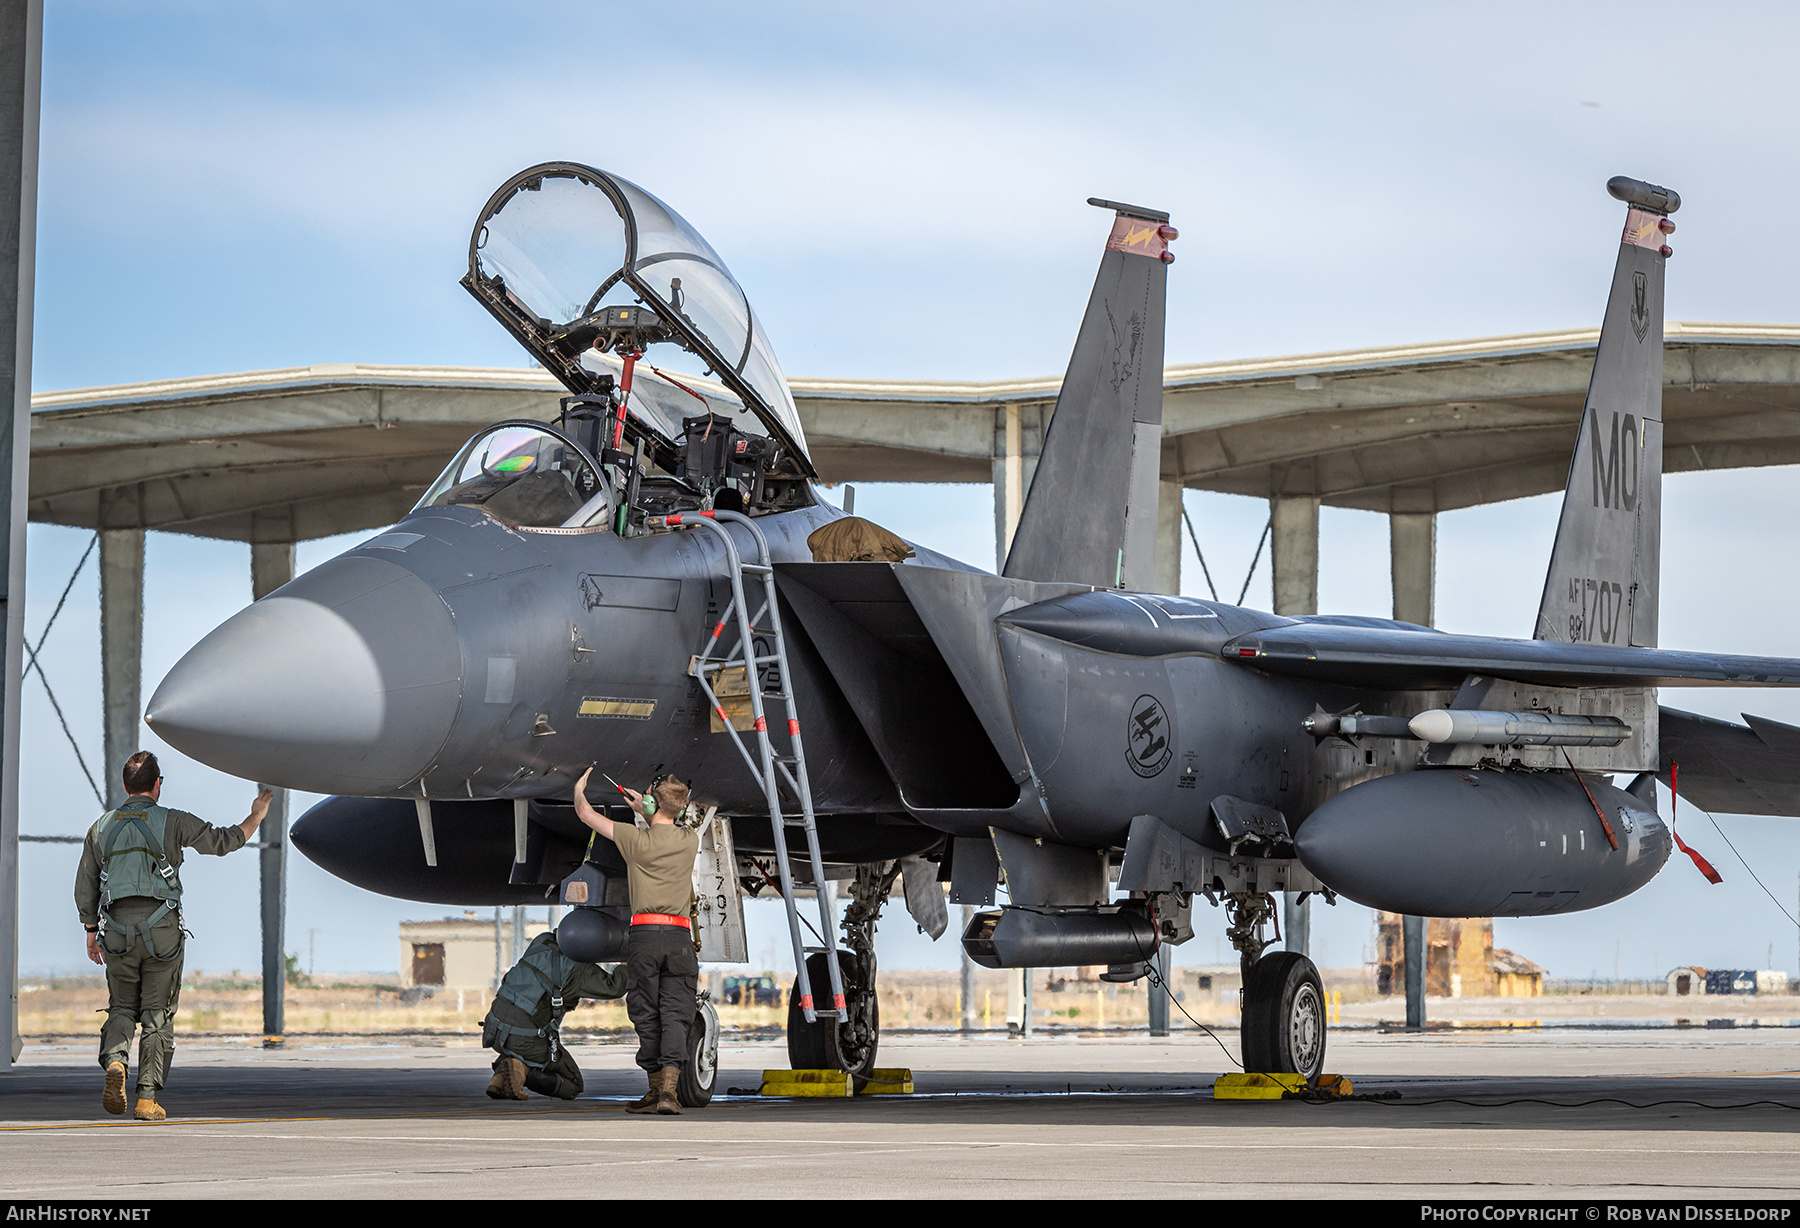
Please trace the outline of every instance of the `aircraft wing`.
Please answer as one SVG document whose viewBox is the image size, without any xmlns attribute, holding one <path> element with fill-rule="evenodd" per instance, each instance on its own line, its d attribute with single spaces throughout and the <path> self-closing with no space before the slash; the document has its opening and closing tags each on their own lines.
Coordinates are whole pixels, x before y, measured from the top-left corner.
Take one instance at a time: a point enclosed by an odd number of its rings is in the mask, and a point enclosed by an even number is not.
<svg viewBox="0 0 1800 1228">
<path fill-rule="evenodd" d="M 1706 810 L 1726 813 L 1800 816 L 1800 728 L 1745 714 L 1746 726 L 1664 707 L 1660 711 L 1660 779 L 1666 786 L 1673 780 L 1681 796 Z"/>
<path fill-rule="evenodd" d="M 1601 686 L 1800 686 L 1800 660 L 1741 656 L 1659 649 L 1471 636 L 1393 626 L 1352 626 L 1301 621 L 1237 636 L 1224 642 L 1219 654 L 1229 661 L 1280 675 L 1316 681 L 1394 689 L 1456 687 L 1471 674 L 1560 687 Z"/>
</svg>

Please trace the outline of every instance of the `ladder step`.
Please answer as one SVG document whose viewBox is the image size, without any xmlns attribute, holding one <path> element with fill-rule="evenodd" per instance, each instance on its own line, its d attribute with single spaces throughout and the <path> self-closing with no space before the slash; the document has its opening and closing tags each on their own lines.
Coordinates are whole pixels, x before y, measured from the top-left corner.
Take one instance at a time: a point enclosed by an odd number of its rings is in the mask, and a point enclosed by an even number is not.
<svg viewBox="0 0 1800 1228">
<path fill-rule="evenodd" d="M 772 567 L 760 564 L 748 563 L 742 563 L 740 566 L 742 572 L 751 574 L 764 575 L 772 574 Z"/>
</svg>

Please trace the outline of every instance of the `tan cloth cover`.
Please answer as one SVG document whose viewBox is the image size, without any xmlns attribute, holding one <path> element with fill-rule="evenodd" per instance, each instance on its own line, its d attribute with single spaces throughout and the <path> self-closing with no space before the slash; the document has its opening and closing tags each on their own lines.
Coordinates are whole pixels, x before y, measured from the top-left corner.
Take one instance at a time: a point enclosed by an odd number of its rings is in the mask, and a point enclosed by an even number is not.
<svg viewBox="0 0 1800 1228">
<path fill-rule="evenodd" d="M 847 516 L 833 521 L 814 531 L 807 540 L 815 562 L 866 561 L 899 562 L 914 556 L 914 552 L 898 536 L 871 522 L 856 516 Z"/>
</svg>

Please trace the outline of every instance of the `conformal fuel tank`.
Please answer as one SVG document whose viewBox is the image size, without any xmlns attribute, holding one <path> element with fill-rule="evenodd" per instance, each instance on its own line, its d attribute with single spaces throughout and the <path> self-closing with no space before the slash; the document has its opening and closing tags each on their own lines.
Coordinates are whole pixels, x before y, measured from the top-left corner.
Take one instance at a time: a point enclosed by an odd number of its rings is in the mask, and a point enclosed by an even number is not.
<svg viewBox="0 0 1800 1228">
<path fill-rule="evenodd" d="M 1645 885 L 1665 863 L 1672 846 L 1667 826 L 1639 799 L 1587 775 L 1579 782 L 1565 771 L 1528 773 L 1450 769 L 1427 769 L 1372 780 L 1350 788 L 1320 806 L 1301 825 L 1295 841 L 1303 865 L 1334 890 L 1365 906 L 1406 914 L 1438 917 L 1546 915 L 1590 909 L 1623 897 Z M 1612 848 L 1595 805 L 1604 811 L 1619 847 Z"/>
</svg>

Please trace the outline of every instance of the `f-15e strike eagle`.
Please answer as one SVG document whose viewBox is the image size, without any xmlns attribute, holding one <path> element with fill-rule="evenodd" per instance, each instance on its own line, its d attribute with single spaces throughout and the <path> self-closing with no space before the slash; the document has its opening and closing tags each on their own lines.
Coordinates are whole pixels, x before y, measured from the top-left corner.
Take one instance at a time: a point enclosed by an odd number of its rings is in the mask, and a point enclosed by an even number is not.
<svg viewBox="0 0 1800 1228">
<path fill-rule="evenodd" d="M 1005 571 L 996 576 L 915 546 L 912 558 L 817 562 L 807 539 L 845 516 L 821 499 L 793 401 L 756 314 L 714 250 L 670 208 L 630 182 L 584 165 L 536 165 L 505 182 L 479 214 L 463 285 L 570 392 L 556 421 L 501 421 L 473 437 L 402 522 L 240 611 L 183 657 L 153 696 L 146 719 L 169 744 L 232 775 L 332 796 L 294 825 L 294 843 L 331 872 L 386 895 L 459 904 L 571 903 L 564 943 L 602 957 L 623 950 L 624 869 L 574 818 L 569 791 L 589 765 L 627 782 L 670 771 L 691 782 L 708 815 L 701 917 L 722 955 L 741 942 L 741 889 L 783 893 L 799 972 L 789 1026 L 794 1064 L 868 1072 L 878 1048 L 874 923 L 898 879 L 916 919 L 941 933 L 949 899 L 980 905 L 963 948 L 989 968 L 1110 964 L 1129 979 L 1159 946 L 1191 937 L 1195 896 L 1222 908 L 1246 972 L 1241 1043 L 1248 1069 L 1319 1074 L 1325 1055 L 1325 1009 L 1317 970 L 1302 953 L 1264 951 L 1274 892 L 1318 893 L 1417 916 L 1543 915 L 1593 908 L 1643 887 L 1671 854 L 1653 783 L 1678 764 L 1681 795 L 1732 812 L 1800 814 L 1800 729 L 1753 719 L 1748 729 L 1658 707 L 1657 687 L 1800 685 L 1800 662 L 1657 649 L 1664 278 L 1676 193 L 1624 177 L 1607 184 L 1627 218 L 1533 639 L 1488 639 L 1367 617 L 1291 617 L 1148 591 L 1160 447 L 1165 288 L 1175 231 L 1164 212 L 1095 200 L 1114 220 Z M 811 891 L 826 936 L 807 939 L 795 898 Z M 829 902 L 834 881 L 851 897 L 841 919 Z"/>
</svg>

